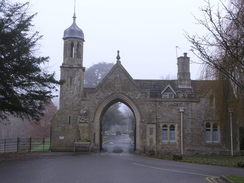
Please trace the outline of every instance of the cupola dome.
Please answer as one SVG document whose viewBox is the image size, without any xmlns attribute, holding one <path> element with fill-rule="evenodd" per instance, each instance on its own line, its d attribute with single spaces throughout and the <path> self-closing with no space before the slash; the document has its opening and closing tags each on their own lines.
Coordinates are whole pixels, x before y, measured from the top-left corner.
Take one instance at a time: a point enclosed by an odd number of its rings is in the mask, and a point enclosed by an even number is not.
<svg viewBox="0 0 244 183">
<path fill-rule="evenodd" d="M 71 38 L 79 39 L 84 41 L 84 34 L 82 30 L 76 25 L 76 17 L 74 13 L 73 20 L 73 24 L 68 28 L 64 31 L 64 34 L 63 39 L 65 40 Z"/>
</svg>

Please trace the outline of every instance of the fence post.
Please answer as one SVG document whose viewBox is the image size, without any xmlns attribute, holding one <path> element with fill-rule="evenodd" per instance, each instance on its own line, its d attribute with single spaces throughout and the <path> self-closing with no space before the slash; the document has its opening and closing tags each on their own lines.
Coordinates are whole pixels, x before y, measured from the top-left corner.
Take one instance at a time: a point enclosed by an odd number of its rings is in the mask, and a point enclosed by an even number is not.
<svg viewBox="0 0 244 183">
<path fill-rule="evenodd" d="M 6 152 L 6 137 L 4 140 L 4 152 Z"/>
<path fill-rule="evenodd" d="M 45 138 L 43 136 L 43 151 L 44 153 L 45 142 Z"/>
<path fill-rule="evenodd" d="M 20 141 L 19 137 L 17 137 L 17 152 L 19 152 L 19 141 Z"/>
<path fill-rule="evenodd" d="M 32 144 L 32 140 L 30 136 L 29 141 L 29 152 L 31 152 Z"/>
</svg>

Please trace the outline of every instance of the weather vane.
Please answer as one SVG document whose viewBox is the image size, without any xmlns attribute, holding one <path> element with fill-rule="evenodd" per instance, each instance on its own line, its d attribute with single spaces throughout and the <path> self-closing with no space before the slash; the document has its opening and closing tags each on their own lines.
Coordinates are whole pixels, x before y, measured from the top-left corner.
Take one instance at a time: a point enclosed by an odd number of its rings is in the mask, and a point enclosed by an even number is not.
<svg viewBox="0 0 244 183">
<path fill-rule="evenodd" d="M 74 0 L 74 15 L 76 11 L 76 0 Z"/>
<path fill-rule="evenodd" d="M 76 15 L 76 0 L 74 0 L 74 13 L 73 18 L 75 23 Z"/>
<path fill-rule="evenodd" d="M 178 49 L 180 49 L 180 47 L 178 46 L 176 46 L 176 58 L 178 58 Z"/>
</svg>

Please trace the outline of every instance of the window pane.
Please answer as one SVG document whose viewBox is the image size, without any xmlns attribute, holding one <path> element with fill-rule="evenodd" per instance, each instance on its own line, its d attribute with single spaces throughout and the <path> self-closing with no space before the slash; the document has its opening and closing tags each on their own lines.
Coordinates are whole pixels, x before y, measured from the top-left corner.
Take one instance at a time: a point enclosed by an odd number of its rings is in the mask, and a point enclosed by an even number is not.
<svg viewBox="0 0 244 183">
<path fill-rule="evenodd" d="M 210 128 L 211 127 L 210 123 L 206 123 L 206 128 Z"/>
<path fill-rule="evenodd" d="M 218 142 L 219 141 L 218 132 L 218 128 L 217 124 L 213 124 L 213 140 L 212 138 L 213 142 Z"/>
<path fill-rule="evenodd" d="M 168 127 L 167 126 L 167 125 L 163 125 L 163 129 L 166 129 L 166 131 Z"/>
<path fill-rule="evenodd" d="M 162 140 L 163 142 L 167 142 L 168 140 L 168 129 L 167 125 L 164 125 L 162 131 Z"/>
<path fill-rule="evenodd" d="M 213 142 L 218 142 L 219 140 L 218 135 L 218 131 L 213 131 Z"/>
<path fill-rule="evenodd" d="M 206 141 L 209 142 L 211 141 L 211 135 L 210 131 L 206 131 Z"/>
<path fill-rule="evenodd" d="M 175 141 L 175 127 L 176 126 L 172 125 L 170 127 L 170 141 Z"/>
<path fill-rule="evenodd" d="M 210 123 L 206 123 L 205 129 L 206 141 L 209 142 L 211 141 L 211 127 Z"/>
<path fill-rule="evenodd" d="M 213 126 L 213 131 L 218 131 L 218 127 L 216 123 L 214 123 Z"/>
</svg>

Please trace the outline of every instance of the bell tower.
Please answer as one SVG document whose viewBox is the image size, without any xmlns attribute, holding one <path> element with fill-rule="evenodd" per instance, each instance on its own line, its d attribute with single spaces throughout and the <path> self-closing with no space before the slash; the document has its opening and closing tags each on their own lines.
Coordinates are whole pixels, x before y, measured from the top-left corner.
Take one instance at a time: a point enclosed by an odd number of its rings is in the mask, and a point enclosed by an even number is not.
<svg viewBox="0 0 244 183">
<path fill-rule="evenodd" d="M 63 62 L 61 66 L 61 81 L 64 81 L 63 82 L 60 89 L 60 108 L 69 107 L 76 101 L 78 101 L 81 96 L 82 98 L 83 92 L 83 87 L 84 73 L 85 69 L 83 66 L 83 52 L 84 34 L 82 30 L 77 26 L 76 21 L 76 17 L 75 13 L 74 13 L 72 25 L 64 31 L 64 35 L 63 38 L 64 42 L 63 55 Z"/>
</svg>

